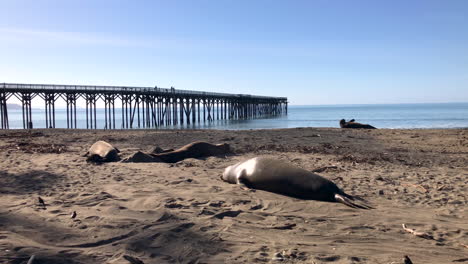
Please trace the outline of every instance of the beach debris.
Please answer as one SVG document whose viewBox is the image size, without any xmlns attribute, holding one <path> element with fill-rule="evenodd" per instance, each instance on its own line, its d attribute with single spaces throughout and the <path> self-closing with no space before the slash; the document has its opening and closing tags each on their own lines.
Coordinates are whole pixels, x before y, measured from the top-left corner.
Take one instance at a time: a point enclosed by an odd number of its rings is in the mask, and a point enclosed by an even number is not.
<svg viewBox="0 0 468 264">
<path fill-rule="evenodd" d="M 319 134 L 313 134 L 309 135 L 305 135 L 304 137 L 321 137 L 321 135 Z"/>
<path fill-rule="evenodd" d="M 405 231 L 414 235 L 422 238 L 434 240 L 434 237 L 431 235 L 427 233 L 423 232 L 418 232 L 414 229 L 407 228 L 405 224 L 402 224 L 402 226 Z"/>
<path fill-rule="evenodd" d="M 451 261 L 453 262 L 467 262 L 468 260 L 468 258 L 460 258 L 462 259 L 457 259 Z"/>
<path fill-rule="evenodd" d="M 213 211 L 209 210 L 204 207 L 199 211 L 198 215 L 214 215 L 215 213 Z"/>
<path fill-rule="evenodd" d="M 306 253 L 304 252 L 300 252 L 296 249 L 286 249 L 288 250 L 283 250 L 279 252 L 277 252 L 273 255 L 272 260 L 281 261 L 287 261 L 287 263 L 296 263 L 295 260 L 303 261 L 307 259 Z M 313 261 L 311 262 L 307 262 L 314 264 L 315 262 Z"/>
<path fill-rule="evenodd" d="M 402 184 L 402 186 L 411 187 L 417 188 L 421 190 L 425 193 L 426 193 L 429 191 L 421 185 L 417 184 L 413 184 L 405 183 L 406 184 Z"/>
<path fill-rule="evenodd" d="M 27 153 L 52 153 L 59 154 L 67 151 L 67 147 L 65 145 L 61 144 L 44 144 L 29 142 L 19 142 L 12 145 L 6 146 L 6 149 L 14 149 Z"/>
<path fill-rule="evenodd" d="M 219 219 L 223 219 L 225 217 L 236 217 L 243 211 L 239 210 L 233 211 L 234 210 L 230 210 L 228 211 L 222 212 L 215 215 L 213 216 Z"/>
<path fill-rule="evenodd" d="M 34 263 L 35 255 L 34 254 L 32 255 L 31 256 L 28 261 L 27 264 L 33 264 Z"/>
<path fill-rule="evenodd" d="M 272 259 L 273 260 L 279 261 L 283 261 L 285 258 L 282 253 L 278 252 L 276 253 L 275 253 Z"/>
<path fill-rule="evenodd" d="M 333 262 L 338 260 L 341 259 L 341 256 L 337 255 L 330 255 L 326 256 L 328 255 L 319 254 L 319 256 L 315 256 L 315 259 L 326 262 Z M 336 250 L 336 248 L 333 248 L 333 250 Z"/>
<path fill-rule="evenodd" d="M 73 211 L 70 217 L 72 218 L 70 219 L 72 219 L 76 218 L 77 214 L 76 211 Z"/>
<path fill-rule="evenodd" d="M 133 264 L 144 264 L 144 262 L 139 259 L 138 258 L 127 255 L 125 255 L 122 257 L 130 263 Z"/>
<path fill-rule="evenodd" d="M 44 201 L 41 197 L 38 197 L 37 202 L 38 200 L 39 205 L 43 207 L 45 210 L 46 206 L 46 205 Z"/>
<path fill-rule="evenodd" d="M 404 257 L 404 264 L 413 264 L 413 263 L 410 258 L 406 255 Z"/>
<path fill-rule="evenodd" d="M 284 230 L 288 230 L 293 228 L 297 225 L 294 223 L 289 223 L 282 225 L 277 225 L 271 226 L 269 227 L 273 229 Z"/>
<path fill-rule="evenodd" d="M 120 159 L 118 155 L 120 151 L 116 148 L 107 142 L 105 141 L 97 141 L 92 145 L 88 151 L 84 156 L 88 156 L 87 161 L 90 162 L 100 163 L 101 162 L 108 162 L 117 161 Z"/>
<path fill-rule="evenodd" d="M 332 166 L 328 166 L 322 167 L 312 170 L 312 172 L 320 173 L 330 169 L 338 169 L 338 167 L 334 165 L 330 165 Z"/>
</svg>

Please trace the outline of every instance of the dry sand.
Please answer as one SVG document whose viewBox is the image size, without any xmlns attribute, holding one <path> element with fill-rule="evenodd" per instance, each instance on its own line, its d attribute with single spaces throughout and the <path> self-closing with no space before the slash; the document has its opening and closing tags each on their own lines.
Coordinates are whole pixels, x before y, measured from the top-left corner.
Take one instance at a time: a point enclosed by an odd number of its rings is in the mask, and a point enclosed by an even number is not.
<svg viewBox="0 0 468 264">
<path fill-rule="evenodd" d="M 403 263 L 403 256 L 408 254 L 414 263 L 468 263 L 468 240 L 467 197 L 468 129 L 432 130 L 344 130 L 328 128 L 298 128 L 294 129 L 238 131 L 168 131 L 164 130 L 118 131 L 60 130 L 0 131 L 0 263 L 25 263 L 33 253 L 36 257 L 34 263 L 318 263 Z M 357 210 L 335 203 L 299 200 L 263 191 L 247 190 L 220 180 L 224 167 L 255 156 L 264 156 L 282 159 L 309 170 L 317 170 L 350 194 L 359 195 L 372 202 L 375 210 Z M 199 140 L 215 143 L 229 143 L 235 151 L 235 155 L 186 160 L 174 164 L 154 163 L 109 163 L 98 165 L 86 163 L 82 155 L 96 140 L 106 140 L 121 150 L 122 158 L 138 150 L 149 151 L 156 146 L 174 148 Z M 417 237 L 403 230 L 402 223 L 419 232 L 427 232 L 430 238 Z M 45 209 L 37 203 L 38 195 L 47 203 Z M 70 216 L 74 210 L 78 214 L 74 220 Z"/>
</svg>

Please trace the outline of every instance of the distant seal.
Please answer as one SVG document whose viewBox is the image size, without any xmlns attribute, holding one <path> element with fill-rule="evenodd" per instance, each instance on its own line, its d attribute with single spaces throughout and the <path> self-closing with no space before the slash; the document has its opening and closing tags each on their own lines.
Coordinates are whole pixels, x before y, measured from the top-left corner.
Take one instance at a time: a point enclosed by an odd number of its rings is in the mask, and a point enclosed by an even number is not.
<svg viewBox="0 0 468 264">
<path fill-rule="evenodd" d="M 226 168 L 221 178 L 227 182 L 235 184 L 242 184 L 249 188 L 258 189 L 306 200 L 314 200 L 330 202 L 338 202 L 354 208 L 367 209 L 371 209 L 371 207 L 365 204 L 356 204 L 355 199 L 364 200 L 347 194 L 339 188 L 331 181 L 311 172 L 282 161 L 268 158 L 256 157 L 233 165 Z"/>
<path fill-rule="evenodd" d="M 85 155 L 86 156 L 88 156 L 87 161 L 96 162 L 108 162 L 117 161 L 120 159 L 118 155 L 120 151 L 107 142 L 103 141 L 97 141 L 97 142 L 93 144 Z"/>
<path fill-rule="evenodd" d="M 368 124 L 362 124 L 357 122 L 353 119 L 347 122 L 346 123 L 345 119 L 341 119 L 339 123 L 341 128 L 355 128 L 372 129 L 376 129 L 376 128 Z"/>
<path fill-rule="evenodd" d="M 186 145 L 178 149 L 172 151 L 164 152 L 157 154 L 151 154 L 152 156 L 157 158 L 164 162 L 171 163 L 175 163 L 182 160 L 189 158 L 197 158 L 222 155 L 226 154 L 231 153 L 230 145 L 225 143 L 223 144 L 212 144 L 205 142 L 201 142 L 197 141 L 199 142 L 194 142 Z"/>
</svg>

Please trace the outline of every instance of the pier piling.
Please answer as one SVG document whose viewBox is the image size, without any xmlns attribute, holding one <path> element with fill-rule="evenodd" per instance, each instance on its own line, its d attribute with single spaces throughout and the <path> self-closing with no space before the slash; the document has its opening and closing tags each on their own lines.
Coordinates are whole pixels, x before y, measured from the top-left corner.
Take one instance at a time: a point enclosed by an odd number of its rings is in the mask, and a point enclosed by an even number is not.
<svg viewBox="0 0 468 264">
<path fill-rule="evenodd" d="M 96 86 L 69 85 L 21 84 L 13 83 L 0 83 L 0 129 L 9 129 L 8 109 L 7 102 L 13 96 L 21 102 L 23 129 L 33 129 L 33 116 L 32 99 L 36 97 L 44 100 L 45 128 L 56 128 L 56 104 L 58 100 L 63 100 L 66 105 L 66 112 L 67 128 L 72 129 L 78 128 L 77 100 L 84 100 L 85 106 L 86 129 L 98 129 L 98 104 L 104 104 L 104 116 L 100 117 L 100 128 L 111 129 L 155 128 L 174 125 L 192 125 L 203 122 L 212 122 L 216 120 L 225 120 L 257 118 L 287 114 L 287 98 L 238 94 L 215 93 L 185 90 L 150 87 Z M 120 106 L 121 122 L 120 126 L 116 127 L 116 104 Z"/>
</svg>

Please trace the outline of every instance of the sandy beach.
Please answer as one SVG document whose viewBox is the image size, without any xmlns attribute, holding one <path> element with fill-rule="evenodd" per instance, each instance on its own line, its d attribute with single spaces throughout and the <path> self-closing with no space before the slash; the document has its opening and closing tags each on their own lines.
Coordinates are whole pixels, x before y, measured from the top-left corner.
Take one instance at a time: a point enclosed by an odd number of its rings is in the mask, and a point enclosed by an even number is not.
<svg viewBox="0 0 468 264">
<path fill-rule="evenodd" d="M 36 263 L 315 263 L 403 263 L 403 256 L 408 255 L 414 263 L 468 263 L 468 183 L 468 129 L 424 130 L 351 130 L 331 128 L 296 128 L 288 129 L 236 131 L 208 130 L 119 130 L 111 131 L 95 130 L 12 130 L 0 132 L 0 263 L 26 263 L 34 253 Z M 373 204 L 374 210 L 358 210 L 336 203 L 301 200 L 259 190 L 250 190 L 221 181 L 220 176 L 227 166 L 257 156 L 276 158 L 317 173 L 331 180 L 348 193 L 361 196 Z M 233 155 L 185 160 L 174 164 L 158 163 L 104 163 L 99 165 L 88 163 L 83 155 L 96 140 L 105 140 L 119 149 L 122 159 L 137 151 L 150 152 L 154 147 L 177 148 L 195 141 L 231 144 Z M 402 224 L 426 235 L 417 236 L 403 230 Z M 44 200 L 45 206 L 38 204 L 39 195 Z M 69 216 L 76 211 L 75 219 Z"/>
</svg>

